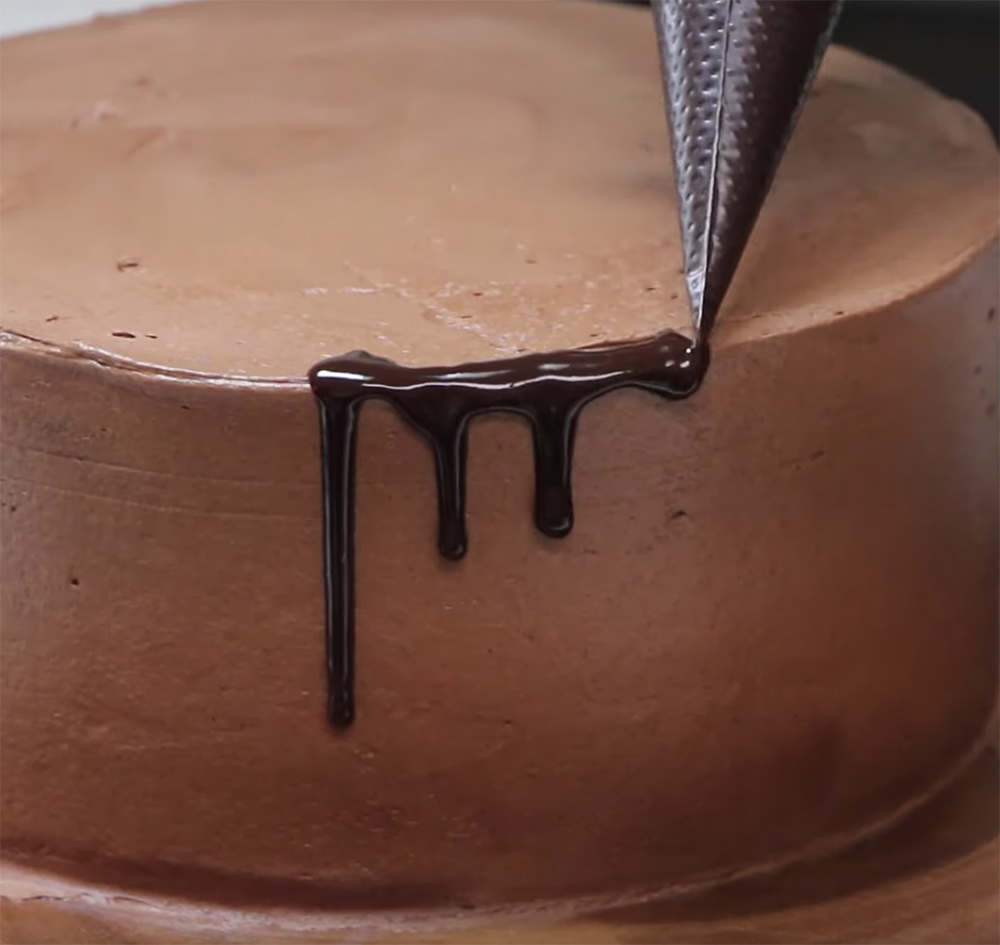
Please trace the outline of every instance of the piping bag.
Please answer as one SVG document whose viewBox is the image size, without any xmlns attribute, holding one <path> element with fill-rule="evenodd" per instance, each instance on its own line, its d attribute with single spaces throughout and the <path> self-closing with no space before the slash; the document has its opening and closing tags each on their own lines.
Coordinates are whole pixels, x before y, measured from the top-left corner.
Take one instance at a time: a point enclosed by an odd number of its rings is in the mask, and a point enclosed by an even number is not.
<svg viewBox="0 0 1000 945">
<path fill-rule="evenodd" d="M 785 146 L 829 40 L 840 8 L 840 0 L 651 0 L 657 32 L 667 116 L 671 137 L 686 281 L 697 344 L 706 343 L 720 307 L 764 201 Z"/>
</svg>

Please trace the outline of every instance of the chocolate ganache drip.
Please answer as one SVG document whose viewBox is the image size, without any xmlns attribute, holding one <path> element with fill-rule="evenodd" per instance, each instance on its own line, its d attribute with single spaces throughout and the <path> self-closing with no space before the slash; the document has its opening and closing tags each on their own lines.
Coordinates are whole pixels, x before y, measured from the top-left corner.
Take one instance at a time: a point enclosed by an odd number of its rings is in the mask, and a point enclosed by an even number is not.
<svg viewBox="0 0 1000 945">
<path fill-rule="evenodd" d="M 554 539 L 568 535 L 573 525 L 571 466 L 577 417 L 589 401 L 624 386 L 643 389 L 671 400 L 683 399 L 697 391 L 708 367 L 708 348 L 671 331 L 650 339 L 447 367 L 410 368 L 362 351 L 320 361 L 309 374 L 320 408 L 323 468 L 327 659 L 330 720 L 338 727 L 348 726 L 354 718 L 354 484 L 356 431 L 361 405 L 366 399 L 386 399 L 428 442 L 435 456 L 439 513 L 438 548 L 446 558 L 461 559 L 467 548 L 465 512 L 465 466 L 469 420 L 478 414 L 501 411 L 523 415 L 530 425 L 534 448 L 535 484 L 534 518 L 538 529 Z"/>
<path fill-rule="evenodd" d="M 334 725 L 347 726 L 354 717 L 354 443 L 360 405 L 366 398 L 388 399 L 429 442 L 436 458 L 439 511 L 439 550 L 446 558 L 459 559 L 466 553 L 465 468 L 468 422 L 476 414 L 499 410 L 520 414 L 530 422 L 534 442 L 536 526 L 548 536 L 563 537 L 572 529 L 571 461 L 577 416 L 588 401 L 620 387 L 639 387 L 673 400 L 687 397 L 698 388 L 708 367 L 708 338 L 840 9 L 838 0 L 653 0 L 679 205 L 685 271 L 697 341 L 669 332 L 648 340 L 442 368 L 407 368 L 360 351 L 321 362 L 311 372 L 310 381 L 320 403 L 322 434 L 329 713 Z"/>
</svg>

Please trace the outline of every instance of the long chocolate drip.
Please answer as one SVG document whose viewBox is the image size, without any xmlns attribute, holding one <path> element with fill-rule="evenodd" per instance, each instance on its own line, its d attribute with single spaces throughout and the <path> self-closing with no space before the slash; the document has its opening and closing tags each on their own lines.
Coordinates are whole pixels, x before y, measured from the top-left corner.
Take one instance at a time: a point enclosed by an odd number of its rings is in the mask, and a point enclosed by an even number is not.
<svg viewBox="0 0 1000 945">
<path fill-rule="evenodd" d="M 328 714 L 338 725 L 348 725 L 353 720 L 354 606 L 354 482 L 356 431 L 358 404 L 352 401 L 322 403 L 320 413 L 323 484 L 324 560 L 327 642 Z"/>
<path fill-rule="evenodd" d="M 540 531 L 551 537 L 565 537 L 573 527 L 571 471 L 575 427 L 580 411 L 591 400 L 624 386 L 644 389 L 671 400 L 686 398 L 698 389 L 708 367 L 708 348 L 672 332 L 647 340 L 448 367 L 410 368 L 360 351 L 322 361 L 310 371 L 310 382 L 320 405 L 323 464 L 327 660 L 330 720 L 338 727 L 348 726 L 354 718 L 354 500 L 355 438 L 360 406 L 367 398 L 388 400 L 430 443 L 436 462 L 439 517 L 438 548 L 446 558 L 461 559 L 467 548 L 465 512 L 465 465 L 468 424 L 474 416 L 489 412 L 510 412 L 526 417 L 532 428 L 535 471 L 535 522 Z"/>
</svg>

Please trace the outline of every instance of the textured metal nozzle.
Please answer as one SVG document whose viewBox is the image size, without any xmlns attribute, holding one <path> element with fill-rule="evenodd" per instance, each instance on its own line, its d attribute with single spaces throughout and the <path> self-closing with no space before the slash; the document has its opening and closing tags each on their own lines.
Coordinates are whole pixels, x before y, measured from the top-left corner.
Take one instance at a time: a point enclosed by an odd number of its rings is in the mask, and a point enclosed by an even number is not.
<svg viewBox="0 0 1000 945">
<path fill-rule="evenodd" d="M 673 154 L 686 278 L 696 333 L 701 340 L 707 339 L 765 197 L 789 135 L 829 39 L 840 7 L 840 0 L 653 0 Z"/>
</svg>

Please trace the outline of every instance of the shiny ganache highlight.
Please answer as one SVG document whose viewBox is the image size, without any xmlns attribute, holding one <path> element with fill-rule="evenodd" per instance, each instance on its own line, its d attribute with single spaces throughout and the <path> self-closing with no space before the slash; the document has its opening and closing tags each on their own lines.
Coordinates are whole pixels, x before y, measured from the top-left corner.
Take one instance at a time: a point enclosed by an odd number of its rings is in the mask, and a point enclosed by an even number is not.
<svg viewBox="0 0 1000 945">
<path fill-rule="evenodd" d="M 707 343 L 696 344 L 678 333 L 668 332 L 650 339 L 447 367 L 409 367 L 360 351 L 324 360 L 311 369 L 310 382 L 320 409 L 324 524 L 328 714 L 335 727 L 346 727 L 354 718 L 355 601 L 354 596 L 354 494 L 356 433 L 362 403 L 370 398 L 388 401 L 429 443 L 435 458 L 438 500 L 438 549 L 445 558 L 459 559 L 466 553 L 465 477 L 468 425 L 475 415 L 492 412 L 510 412 L 526 418 L 533 438 L 535 481 L 534 518 L 539 531 L 555 539 L 568 535 L 573 525 L 571 470 L 576 423 L 583 406 L 601 395 L 626 386 L 646 390 L 672 401 L 687 398 L 699 388 L 710 360 Z"/>
</svg>

